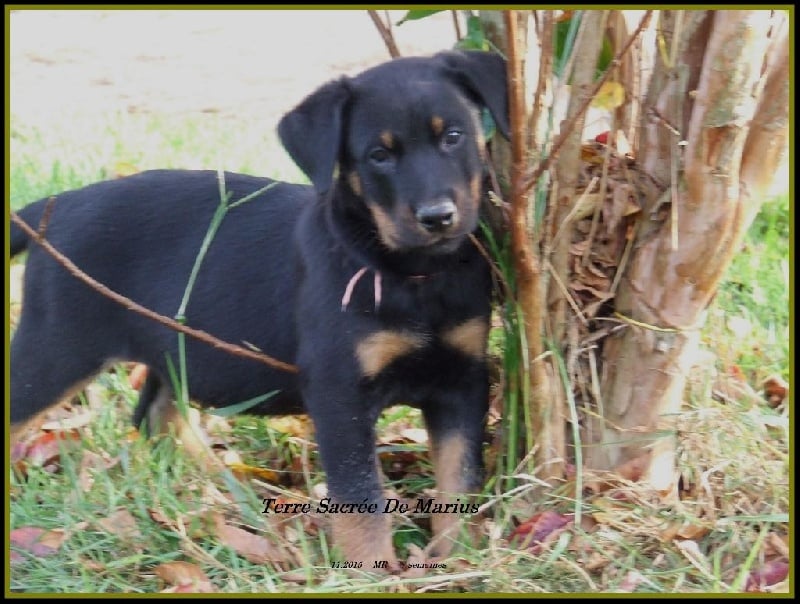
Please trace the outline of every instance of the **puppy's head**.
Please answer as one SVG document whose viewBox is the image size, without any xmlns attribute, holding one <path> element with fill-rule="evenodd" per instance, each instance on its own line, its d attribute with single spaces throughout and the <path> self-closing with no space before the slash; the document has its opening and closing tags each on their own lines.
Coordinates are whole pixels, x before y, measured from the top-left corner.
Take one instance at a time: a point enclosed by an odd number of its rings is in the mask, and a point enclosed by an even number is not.
<svg viewBox="0 0 800 604">
<path fill-rule="evenodd" d="M 338 166 L 337 195 L 358 201 L 369 211 L 380 241 L 389 250 L 402 252 L 416 250 L 432 253 L 446 253 L 454 250 L 477 227 L 485 144 L 480 109 L 488 107 L 501 134 L 508 136 L 508 111 L 505 61 L 497 55 L 480 52 L 443 52 L 431 58 L 403 58 L 380 65 L 352 78 L 344 78 L 322 86 L 282 119 L 277 130 L 284 145 L 299 167 L 307 174 L 320 195 L 326 195 L 334 184 L 334 176 Z"/>
</svg>

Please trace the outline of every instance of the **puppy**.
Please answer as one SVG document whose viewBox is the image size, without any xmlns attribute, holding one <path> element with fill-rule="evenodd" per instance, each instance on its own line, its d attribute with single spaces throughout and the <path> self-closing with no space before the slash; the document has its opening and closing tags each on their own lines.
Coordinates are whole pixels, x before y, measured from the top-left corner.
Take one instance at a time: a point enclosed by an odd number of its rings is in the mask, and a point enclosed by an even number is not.
<svg viewBox="0 0 800 604">
<path fill-rule="evenodd" d="M 313 421 L 332 502 L 366 504 L 373 512 L 332 514 L 333 537 L 346 561 L 397 568 L 389 514 L 384 513 L 374 424 L 383 409 L 398 402 L 420 407 L 429 432 L 438 494 L 442 503 L 479 489 L 482 481 L 481 445 L 488 402 L 488 380 L 484 357 L 490 316 L 491 280 L 488 265 L 469 237 L 478 227 L 486 160 L 481 111 L 487 108 L 501 134 L 509 136 L 505 65 L 498 55 L 479 52 L 444 52 L 429 58 L 401 58 L 322 86 L 286 115 L 277 126 L 282 143 L 313 185 L 278 183 L 265 178 L 226 173 L 222 184 L 213 171 L 155 170 L 92 185 L 35 202 L 18 214 L 35 229 L 50 202 L 45 238 L 94 279 L 161 315 L 175 316 L 223 187 L 232 205 L 255 192 L 256 196 L 228 211 L 203 260 L 185 314 L 187 324 L 230 342 L 250 345 L 299 368 L 299 374 L 280 371 L 187 338 L 186 361 L 189 395 L 198 403 L 222 407 L 278 390 L 277 394 L 247 412 L 258 414 L 308 413 Z M 177 333 L 116 303 L 75 278 L 12 223 L 11 256 L 28 249 L 22 314 L 11 346 L 11 423 L 16 427 L 75 391 L 112 362 L 129 359 L 150 367 L 133 419 L 163 431 L 171 423 L 179 436 L 191 439 L 174 407 L 168 360 L 178 366 Z M 435 514 L 431 557 L 450 552 L 454 514 Z"/>
</svg>

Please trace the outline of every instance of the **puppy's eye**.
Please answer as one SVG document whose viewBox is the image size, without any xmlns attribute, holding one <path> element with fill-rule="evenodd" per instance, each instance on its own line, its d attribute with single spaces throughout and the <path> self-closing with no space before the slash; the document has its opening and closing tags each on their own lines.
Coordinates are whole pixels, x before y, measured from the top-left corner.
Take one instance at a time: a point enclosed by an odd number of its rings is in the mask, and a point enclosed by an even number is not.
<svg viewBox="0 0 800 604">
<path fill-rule="evenodd" d="M 456 146 L 461 140 L 463 136 L 463 132 L 454 128 L 450 128 L 452 129 L 447 130 L 443 136 L 441 142 L 443 147 L 447 148 Z"/>
<path fill-rule="evenodd" d="M 370 161 L 374 164 L 379 165 L 384 165 L 391 161 L 392 157 L 391 153 L 386 149 L 382 147 L 378 147 L 369 152 L 368 157 Z"/>
</svg>

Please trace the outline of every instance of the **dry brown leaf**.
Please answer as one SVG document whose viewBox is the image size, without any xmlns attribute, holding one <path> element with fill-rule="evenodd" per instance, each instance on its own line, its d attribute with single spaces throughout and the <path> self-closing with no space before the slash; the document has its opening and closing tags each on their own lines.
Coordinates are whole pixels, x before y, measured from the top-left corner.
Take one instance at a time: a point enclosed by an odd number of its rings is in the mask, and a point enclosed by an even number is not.
<svg viewBox="0 0 800 604">
<path fill-rule="evenodd" d="M 586 483 L 586 488 L 596 494 L 604 492 L 620 483 L 620 479 L 631 482 L 638 482 L 642 477 L 649 465 L 651 460 L 651 454 L 649 451 L 618 466 L 612 470 L 604 480 L 594 480 Z"/>
<path fill-rule="evenodd" d="M 789 384 L 779 375 L 772 375 L 763 382 L 764 395 L 770 407 L 775 408 L 780 406 L 784 400 L 787 400 L 789 389 Z"/>
<path fill-rule="evenodd" d="M 12 460 L 23 473 L 26 465 L 46 467 L 59 463 L 61 450 L 66 443 L 80 440 L 80 434 L 75 430 L 38 433 L 34 438 L 23 443 L 19 443 L 12 451 Z"/>
<path fill-rule="evenodd" d="M 263 564 L 269 562 L 286 562 L 290 560 L 289 554 L 282 548 L 274 544 L 262 536 L 251 533 L 241 528 L 229 525 L 220 519 L 215 526 L 215 533 L 220 542 L 229 547 L 249 561 L 256 564 Z"/>
<path fill-rule="evenodd" d="M 138 528 L 136 520 L 128 510 L 124 509 L 119 509 L 108 517 L 98 520 L 97 523 L 103 530 L 124 540 L 128 540 L 141 538 L 141 534 Z"/>
<path fill-rule="evenodd" d="M 649 465 L 651 457 L 650 453 L 648 452 L 624 463 L 614 468 L 613 472 L 624 479 L 633 482 L 638 482 Z"/>
<path fill-rule="evenodd" d="M 79 558 L 80 562 L 85 569 L 91 572 L 99 573 L 101 572 L 105 572 L 107 568 L 105 564 L 88 558 L 81 557 Z"/>
<path fill-rule="evenodd" d="M 616 229 L 623 217 L 639 212 L 640 208 L 636 202 L 637 197 L 635 188 L 627 183 L 617 183 L 612 192 L 610 205 L 607 203 L 603 205 L 603 220 L 607 233 L 611 233 Z"/>
<path fill-rule="evenodd" d="M 313 428 L 307 416 L 283 416 L 268 418 L 268 425 L 272 428 L 278 431 L 295 437 L 304 438 L 309 438 L 313 432 Z"/>
<path fill-rule="evenodd" d="M 577 281 L 595 288 L 602 291 L 607 291 L 610 289 L 611 281 L 600 268 L 591 263 L 584 266 L 581 258 L 575 257 L 573 261 L 573 270 Z"/>
<path fill-rule="evenodd" d="M 10 544 L 12 547 L 10 554 L 11 563 L 16 563 L 26 560 L 25 556 L 21 554 L 16 550 L 22 550 L 37 557 L 46 557 L 55 554 L 59 548 L 69 535 L 62 529 L 53 530 L 49 531 L 41 528 L 28 526 L 12 530 L 10 534 Z"/>
<path fill-rule="evenodd" d="M 99 471 L 104 472 L 120 463 L 119 457 L 108 458 L 91 451 L 85 451 L 81 460 L 78 479 L 78 484 L 83 492 L 88 492 L 91 488 L 94 482 L 94 474 Z"/>
<path fill-rule="evenodd" d="M 93 421 L 94 414 L 91 410 L 83 413 L 76 413 L 66 417 L 45 422 L 41 425 L 41 430 L 46 431 L 68 431 L 75 430 L 89 424 Z"/>
<path fill-rule="evenodd" d="M 639 572 L 635 570 L 629 570 L 626 574 L 619 586 L 618 591 L 624 593 L 633 593 L 640 584 L 647 582 L 646 578 Z"/>
<path fill-rule="evenodd" d="M 699 522 L 683 522 L 677 533 L 677 537 L 682 539 L 697 540 L 701 538 L 710 532 L 712 528 L 711 527 Z"/>
<path fill-rule="evenodd" d="M 570 289 L 576 292 L 587 292 L 594 297 L 603 300 L 609 300 L 614 295 L 607 291 L 601 291 L 586 284 L 576 281 L 571 281 L 569 285 Z"/>
<path fill-rule="evenodd" d="M 226 463 L 227 466 L 236 477 L 240 480 L 244 480 L 252 477 L 256 477 L 266 482 L 274 484 L 280 484 L 280 478 L 277 472 L 264 468 L 249 465 L 242 463 Z"/>
<path fill-rule="evenodd" d="M 692 540 L 696 540 L 707 534 L 712 529 L 696 518 L 691 521 L 676 521 L 671 523 L 659 533 L 659 537 L 664 541 L 671 541 L 675 539 Z"/>
<path fill-rule="evenodd" d="M 180 589 L 165 590 L 168 593 L 213 593 L 217 591 L 206 574 L 196 565 L 188 562 L 180 561 L 174 561 L 158 565 L 154 570 L 155 574 L 166 583 Z"/>
</svg>

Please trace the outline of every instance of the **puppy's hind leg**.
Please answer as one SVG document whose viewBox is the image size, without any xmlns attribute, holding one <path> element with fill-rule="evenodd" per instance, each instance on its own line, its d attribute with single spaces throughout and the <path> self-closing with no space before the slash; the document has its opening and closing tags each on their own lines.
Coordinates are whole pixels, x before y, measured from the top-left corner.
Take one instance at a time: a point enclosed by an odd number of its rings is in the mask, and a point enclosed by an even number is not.
<svg viewBox="0 0 800 604">
<path fill-rule="evenodd" d="M 56 404 L 76 394 L 105 366 L 105 359 L 96 353 L 80 339 L 67 337 L 62 333 L 60 338 L 54 338 L 52 332 L 39 326 L 36 322 L 24 315 L 14 336 L 10 349 L 10 417 L 12 442 L 19 441 L 28 427 L 33 427 L 36 419 Z"/>
<path fill-rule="evenodd" d="M 200 424 L 200 413 L 195 409 L 187 407 L 185 416 L 175 402 L 172 388 L 150 369 L 140 392 L 139 399 L 133 418 L 135 427 L 143 427 L 148 436 L 171 435 L 193 459 L 205 469 L 220 468 L 221 464 L 212 451 L 207 438 Z"/>
</svg>

